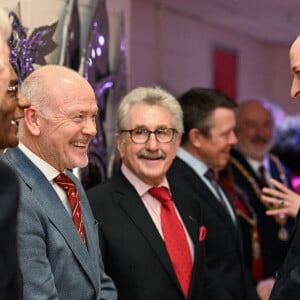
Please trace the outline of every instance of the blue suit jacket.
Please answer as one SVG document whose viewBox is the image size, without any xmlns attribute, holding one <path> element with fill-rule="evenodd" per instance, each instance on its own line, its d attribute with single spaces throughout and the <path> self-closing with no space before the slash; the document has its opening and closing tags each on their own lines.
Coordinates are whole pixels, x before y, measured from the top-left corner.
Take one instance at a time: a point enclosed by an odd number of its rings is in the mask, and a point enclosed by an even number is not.
<svg viewBox="0 0 300 300">
<path fill-rule="evenodd" d="M 87 247 L 85 247 L 70 216 L 67 212 L 52 186 L 43 174 L 28 158 L 20 149 L 14 148 L 6 151 L 2 158 L 14 168 L 20 180 L 21 191 L 20 208 L 18 220 L 18 240 L 20 265 L 24 280 L 24 299 L 32 300 L 36 299 L 85 300 L 105 299 L 110 300 L 117 299 L 115 288 L 113 282 L 104 272 L 99 246 L 97 224 L 94 219 L 83 188 L 77 178 L 70 171 L 68 174 L 76 184 L 79 194 L 83 221 L 87 242 Z"/>
</svg>

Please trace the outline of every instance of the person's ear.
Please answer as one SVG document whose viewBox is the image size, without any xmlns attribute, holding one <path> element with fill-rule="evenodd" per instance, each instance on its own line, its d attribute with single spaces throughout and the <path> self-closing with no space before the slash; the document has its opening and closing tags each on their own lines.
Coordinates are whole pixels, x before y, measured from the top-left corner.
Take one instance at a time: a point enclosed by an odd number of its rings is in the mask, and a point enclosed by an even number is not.
<svg viewBox="0 0 300 300">
<path fill-rule="evenodd" d="M 122 159 L 124 155 L 124 136 L 122 134 L 118 133 L 116 133 L 115 136 L 115 141 L 117 148 L 119 152 L 120 158 Z"/>
<path fill-rule="evenodd" d="M 196 128 L 192 128 L 189 132 L 189 140 L 192 145 L 197 148 L 200 148 L 202 144 L 202 135 L 198 129 Z"/>
<path fill-rule="evenodd" d="M 40 119 L 38 113 L 38 112 L 35 108 L 31 107 L 30 107 L 24 110 L 24 120 L 28 129 L 31 133 L 31 134 L 36 136 L 40 134 Z"/>
</svg>

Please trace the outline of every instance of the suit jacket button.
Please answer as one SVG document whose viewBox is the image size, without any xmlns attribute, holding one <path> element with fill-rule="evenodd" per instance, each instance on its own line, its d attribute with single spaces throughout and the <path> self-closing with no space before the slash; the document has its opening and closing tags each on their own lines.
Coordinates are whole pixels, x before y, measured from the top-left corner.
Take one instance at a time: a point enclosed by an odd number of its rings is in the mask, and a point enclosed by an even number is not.
<svg viewBox="0 0 300 300">
<path fill-rule="evenodd" d="M 275 277 L 276 279 L 280 279 L 281 278 L 281 274 L 278 270 L 278 272 L 276 272 Z"/>
</svg>

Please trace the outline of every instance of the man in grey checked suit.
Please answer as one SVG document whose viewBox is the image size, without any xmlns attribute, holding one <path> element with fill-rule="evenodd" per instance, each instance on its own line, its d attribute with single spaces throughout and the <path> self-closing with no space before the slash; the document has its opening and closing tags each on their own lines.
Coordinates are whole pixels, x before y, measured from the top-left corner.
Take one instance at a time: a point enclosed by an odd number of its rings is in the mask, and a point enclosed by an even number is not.
<svg viewBox="0 0 300 300">
<path fill-rule="evenodd" d="M 77 178 L 68 170 L 77 167 L 83 167 L 88 163 L 87 148 L 90 140 L 96 133 L 95 119 L 97 112 L 97 106 L 93 89 L 79 74 L 62 66 L 44 66 L 34 72 L 27 77 L 22 86 L 22 92 L 31 102 L 31 107 L 24 110 L 24 119 L 20 122 L 19 129 L 20 144 L 18 148 L 8 149 L 2 158 L 14 168 L 19 177 L 21 188 L 21 199 L 18 223 L 18 238 L 20 266 L 24 280 L 24 299 L 32 300 L 36 299 L 85 300 L 117 300 L 117 294 L 112 280 L 104 273 L 98 238 L 98 226 L 93 217 L 82 186 Z M 52 180 L 60 173 L 65 173 L 73 180 L 79 194 L 82 218 L 86 240 L 86 246 L 73 223 L 70 206 L 65 192 Z"/>
</svg>

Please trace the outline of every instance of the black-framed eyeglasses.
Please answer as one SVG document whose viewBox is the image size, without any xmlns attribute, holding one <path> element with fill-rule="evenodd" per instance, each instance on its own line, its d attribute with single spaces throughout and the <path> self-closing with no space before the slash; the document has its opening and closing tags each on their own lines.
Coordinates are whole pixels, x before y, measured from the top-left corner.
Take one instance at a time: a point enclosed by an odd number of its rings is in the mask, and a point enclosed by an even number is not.
<svg viewBox="0 0 300 300">
<path fill-rule="evenodd" d="M 14 86 L 9 86 L 7 89 L 7 94 L 9 94 L 9 96 L 16 99 L 18 98 L 19 90 L 19 84 L 15 84 Z"/>
<path fill-rule="evenodd" d="M 135 128 L 137 129 L 125 130 L 121 130 L 121 133 L 128 132 L 133 143 L 139 144 L 143 144 L 147 143 L 150 137 L 150 134 L 154 134 L 157 142 L 164 143 L 168 143 L 172 141 L 174 137 L 174 135 L 178 133 L 177 129 L 171 128 L 159 128 L 153 131 L 151 131 L 145 128 Z"/>
</svg>

